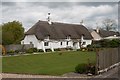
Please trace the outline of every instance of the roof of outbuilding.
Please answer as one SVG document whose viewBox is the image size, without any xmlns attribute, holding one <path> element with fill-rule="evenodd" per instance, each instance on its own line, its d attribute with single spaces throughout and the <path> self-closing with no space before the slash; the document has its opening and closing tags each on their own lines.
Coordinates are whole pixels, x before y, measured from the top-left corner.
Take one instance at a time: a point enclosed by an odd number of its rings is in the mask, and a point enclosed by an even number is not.
<svg viewBox="0 0 120 80">
<path fill-rule="evenodd" d="M 101 30 L 100 29 L 98 34 L 102 37 L 107 37 L 117 35 L 115 36 L 120 36 L 120 33 L 119 32 L 111 31 Z"/>
<path fill-rule="evenodd" d="M 50 23 L 49 25 L 47 21 L 40 21 L 40 20 L 26 32 L 25 35 L 35 35 L 39 40 L 44 39 L 48 36 L 50 36 L 50 39 L 66 39 L 67 36 L 70 36 L 72 40 L 73 39 L 81 39 L 81 36 L 84 35 L 84 39 L 92 39 L 92 37 L 90 33 L 86 27 L 82 25 L 68 24 L 64 23 L 52 22 L 51 26 Z"/>
</svg>

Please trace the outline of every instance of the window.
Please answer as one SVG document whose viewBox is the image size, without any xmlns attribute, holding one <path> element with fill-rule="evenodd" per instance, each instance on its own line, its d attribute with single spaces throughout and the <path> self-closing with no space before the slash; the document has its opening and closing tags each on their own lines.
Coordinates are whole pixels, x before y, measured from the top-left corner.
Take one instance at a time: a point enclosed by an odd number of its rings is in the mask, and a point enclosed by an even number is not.
<svg viewBox="0 0 120 80">
<path fill-rule="evenodd" d="M 85 45 L 86 43 L 87 42 L 83 42 L 82 45 Z"/>
<path fill-rule="evenodd" d="M 70 39 L 71 36 L 69 36 L 71 35 L 67 36 L 67 39 Z"/>
<path fill-rule="evenodd" d="M 60 44 L 62 45 L 62 41 Z"/>
<path fill-rule="evenodd" d="M 30 44 L 33 44 L 31 41 Z"/>
<path fill-rule="evenodd" d="M 44 46 L 48 46 L 50 44 L 48 42 L 44 42 Z"/>
<path fill-rule="evenodd" d="M 66 45 L 68 45 L 69 42 L 67 41 Z"/>
</svg>

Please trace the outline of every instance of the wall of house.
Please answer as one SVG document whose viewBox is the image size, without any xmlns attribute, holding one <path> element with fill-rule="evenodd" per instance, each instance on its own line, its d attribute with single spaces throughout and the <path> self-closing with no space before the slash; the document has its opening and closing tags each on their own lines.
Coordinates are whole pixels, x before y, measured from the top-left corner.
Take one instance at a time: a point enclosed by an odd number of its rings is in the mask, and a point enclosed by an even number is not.
<svg viewBox="0 0 120 80">
<path fill-rule="evenodd" d="M 67 40 L 58 40 L 60 41 L 55 40 L 51 40 L 47 42 L 49 42 L 49 45 L 48 46 L 44 46 L 45 49 L 54 48 L 55 49 L 60 48 L 73 47 L 73 42 L 71 41 L 68 42 L 68 46 L 67 44 Z M 43 46 L 44 45 L 45 39 L 43 42 Z M 41 42 L 40 41 L 40 43 L 41 43 Z M 61 45 L 61 43 L 62 43 L 62 44 Z M 40 47 L 39 46 L 39 48 L 40 48 Z"/>
<path fill-rule="evenodd" d="M 86 43 L 85 44 L 81 46 L 83 47 L 87 47 L 87 45 L 91 45 L 92 44 L 92 40 L 85 40 L 81 41 Z M 82 43 L 81 42 L 81 44 L 82 44 Z"/>
<path fill-rule="evenodd" d="M 54 49 L 61 48 L 67 48 L 67 47 L 75 49 L 80 49 L 80 43 L 78 42 L 74 42 L 73 40 L 69 39 L 53 40 L 45 39 L 42 41 L 37 39 L 35 35 L 26 35 L 24 39 L 24 40 L 21 41 L 21 44 L 30 44 L 32 41 L 32 43 L 34 46 L 35 47 L 38 49 L 43 49 L 45 53 L 45 49 L 52 49 L 50 50 L 54 51 Z M 93 40 L 87 40 L 81 39 L 83 40 L 81 41 L 86 43 L 82 46 L 85 47 L 93 42 L 91 41 Z M 48 46 L 44 46 L 46 45 L 43 43 L 48 42 Z M 68 41 L 68 46 L 67 44 Z"/>
<path fill-rule="evenodd" d="M 94 31 L 92 31 L 91 34 L 93 38 L 93 40 L 101 40 L 102 38 Z"/>
<path fill-rule="evenodd" d="M 35 35 L 26 35 L 24 39 L 24 40 L 21 41 L 21 44 L 31 44 L 32 43 L 34 47 L 38 48 L 37 47 L 39 42 Z"/>
</svg>

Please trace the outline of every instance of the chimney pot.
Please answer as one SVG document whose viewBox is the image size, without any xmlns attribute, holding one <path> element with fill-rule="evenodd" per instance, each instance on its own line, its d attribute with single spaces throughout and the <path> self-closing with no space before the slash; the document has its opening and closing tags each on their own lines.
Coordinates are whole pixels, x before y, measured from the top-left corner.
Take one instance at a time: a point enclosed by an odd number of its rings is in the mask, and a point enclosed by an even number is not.
<svg viewBox="0 0 120 80">
<path fill-rule="evenodd" d="M 52 24 L 51 19 L 51 17 L 49 16 L 51 16 L 49 12 L 48 14 L 48 19 L 47 17 L 48 24 L 52 25 L 50 24 Z"/>
</svg>

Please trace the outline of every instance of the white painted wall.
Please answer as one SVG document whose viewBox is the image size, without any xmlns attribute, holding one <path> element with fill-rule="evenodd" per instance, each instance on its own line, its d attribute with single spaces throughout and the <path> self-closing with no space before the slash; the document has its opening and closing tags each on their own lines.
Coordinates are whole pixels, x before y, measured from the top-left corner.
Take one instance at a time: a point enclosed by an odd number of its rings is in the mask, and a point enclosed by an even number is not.
<svg viewBox="0 0 120 80">
<path fill-rule="evenodd" d="M 34 45 L 34 47 L 37 47 L 39 42 L 35 35 L 26 35 L 24 39 L 24 40 L 21 41 L 21 44 L 30 44 L 31 41 Z"/>
<path fill-rule="evenodd" d="M 87 45 L 91 45 L 92 44 L 92 40 L 85 40 L 81 41 L 86 43 L 85 44 L 81 46 L 83 47 L 87 47 Z M 81 44 L 82 44 L 82 43 L 81 42 Z"/>
<path fill-rule="evenodd" d="M 24 39 L 24 40 L 21 41 L 21 44 L 24 44 L 22 43 L 26 44 L 30 44 L 31 41 L 34 45 L 34 47 L 36 47 L 38 49 L 43 49 L 45 53 L 45 49 L 52 49 L 50 50 L 54 51 L 54 49 L 61 48 L 65 48 L 70 47 L 74 49 L 80 49 L 80 45 L 79 42 L 75 42 L 77 43 L 73 46 L 73 42 L 74 43 L 71 39 L 67 39 L 55 40 L 44 39 L 43 41 L 37 39 L 35 35 L 26 35 Z M 84 40 L 82 36 L 82 42 L 85 42 L 86 44 L 82 46 L 85 47 L 93 42 L 91 41 L 93 40 Z M 44 42 L 49 42 L 49 45 L 48 46 L 44 46 Z M 68 44 L 67 46 L 67 42 L 68 40 Z M 62 46 L 61 44 L 62 41 Z"/>
</svg>

